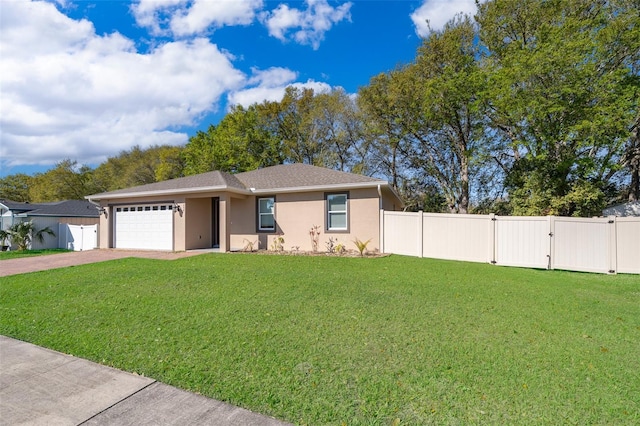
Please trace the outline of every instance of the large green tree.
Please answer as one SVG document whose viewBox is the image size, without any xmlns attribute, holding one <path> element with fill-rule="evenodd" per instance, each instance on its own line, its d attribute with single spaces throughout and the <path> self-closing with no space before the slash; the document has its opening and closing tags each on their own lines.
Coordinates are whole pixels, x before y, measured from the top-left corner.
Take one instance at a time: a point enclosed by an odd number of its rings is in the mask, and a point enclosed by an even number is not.
<svg viewBox="0 0 640 426">
<path fill-rule="evenodd" d="M 189 175 L 216 170 L 220 170 L 232 173 L 236 173 L 268 166 L 279 164 L 284 160 L 279 141 L 272 128 L 266 120 L 265 115 L 256 104 L 249 107 L 234 106 L 218 125 L 211 125 L 207 131 L 198 131 L 189 141 L 184 149 L 183 154 L 185 165 L 185 174 Z"/>
<path fill-rule="evenodd" d="M 361 103 L 381 138 L 376 145 L 379 153 L 390 156 L 385 163 L 396 186 L 402 188 L 398 183 L 400 166 L 405 169 L 403 180 L 415 184 L 417 179 L 427 188 L 435 186 L 444 198 L 449 211 L 464 213 L 469 212 L 471 187 L 486 162 L 483 103 L 480 94 L 484 84 L 484 74 L 477 61 L 478 49 L 474 24 L 469 17 L 459 16 L 446 25 L 442 31 L 433 32 L 423 42 L 414 62 L 384 76 L 379 76 L 372 80 L 371 86 L 360 91 Z"/>
<path fill-rule="evenodd" d="M 480 38 L 485 47 L 484 63 L 490 75 L 485 94 L 489 100 L 489 117 L 493 126 L 510 145 L 511 161 L 504 163 L 508 172 L 507 186 L 514 214 L 590 215 L 599 213 L 613 191 L 616 177 L 619 173 L 624 147 L 638 113 L 638 58 L 640 47 L 638 1 L 606 1 L 568 0 L 545 1 L 523 0 L 500 0 L 480 4 L 477 20 L 480 25 Z"/>
<path fill-rule="evenodd" d="M 370 167 L 380 174 L 387 177 L 395 190 L 401 193 L 406 182 L 411 178 L 409 168 L 409 159 L 408 155 L 410 144 L 409 133 L 405 124 L 408 120 L 405 105 L 407 97 L 406 91 L 402 91 L 401 76 L 402 70 L 397 70 L 387 73 L 382 73 L 373 77 L 368 85 L 360 88 L 358 95 L 358 105 L 362 114 L 363 126 L 363 137 L 367 140 L 371 158 Z M 412 197 L 403 196 L 405 203 Z"/>
<path fill-rule="evenodd" d="M 329 92 L 316 94 L 313 99 L 313 104 L 311 112 L 311 119 L 313 123 L 316 138 L 321 149 L 323 166 L 343 171 L 349 171 L 357 173 L 371 173 L 367 165 L 368 149 L 367 141 L 363 138 L 363 128 L 361 116 L 355 101 L 343 89 L 335 89 Z"/>
<path fill-rule="evenodd" d="M 8 175 L 0 179 L 0 199 L 6 199 L 18 202 L 32 202 L 29 193 L 29 189 L 33 181 L 33 177 L 22 173 L 17 174 Z"/>
<path fill-rule="evenodd" d="M 183 172 L 182 147 L 165 146 L 153 146 L 146 149 L 137 146 L 121 152 L 116 156 L 110 157 L 93 171 L 93 181 L 97 191 L 108 191 L 156 182 L 182 176 Z"/>
<path fill-rule="evenodd" d="M 316 93 L 311 89 L 305 88 L 288 87 L 281 102 L 267 101 L 257 106 L 263 119 L 268 123 L 268 129 L 281 144 L 283 159 L 288 162 L 303 163 L 357 173 L 368 173 L 367 146 L 362 134 L 362 121 L 355 101 L 340 88 L 328 92 Z"/>
<path fill-rule="evenodd" d="M 485 84 L 485 76 L 476 59 L 479 53 L 474 24 L 468 16 L 458 16 L 448 23 L 441 32 L 433 32 L 423 43 L 413 64 L 406 68 L 410 88 L 416 98 L 415 104 L 409 104 L 411 114 L 416 114 L 409 124 L 409 131 L 416 140 L 412 154 L 412 164 L 419 174 L 436 182 L 445 198 L 450 212 L 469 213 L 471 184 L 481 172 L 485 161 L 484 116 L 483 103 L 480 93 Z"/>
<path fill-rule="evenodd" d="M 305 88 L 301 89 L 291 86 L 285 89 L 283 100 L 276 102 L 265 102 L 260 105 L 260 111 L 271 124 L 271 130 L 282 143 L 283 154 L 286 158 L 295 163 L 305 163 L 320 166 L 325 164 L 324 155 L 330 154 L 323 149 L 312 115 L 313 109 L 314 90 Z"/>
<path fill-rule="evenodd" d="M 48 202 L 65 200 L 70 199 L 82 199 L 87 195 L 96 192 L 96 187 L 93 180 L 92 169 L 88 166 L 84 165 L 80 165 L 75 161 L 69 159 L 65 159 L 55 165 L 55 167 L 43 173 L 39 173 L 33 176 L 30 182 L 29 191 L 29 198 L 31 202 Z"/>
</svg>

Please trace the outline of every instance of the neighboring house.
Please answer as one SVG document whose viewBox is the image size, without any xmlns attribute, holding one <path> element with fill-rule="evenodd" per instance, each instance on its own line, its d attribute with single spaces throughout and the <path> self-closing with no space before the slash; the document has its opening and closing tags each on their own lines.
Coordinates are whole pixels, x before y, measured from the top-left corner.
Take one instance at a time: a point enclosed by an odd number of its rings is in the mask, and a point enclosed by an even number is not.
<svg viewBox="0 0 640 426">
<path fill-rule="evenodd" d="M 640 201 L 634 201 L 621 204 L 610 207 L 603 210 L 603 216 L 616 216 L 620 217 L 633 216 L 640 216 Z"/>
<path fill-rule="evenodd" d="M 70 200 L 47 203 L 29 203 L 15 202 L 10 200 L 0 199 L 0 227 L 5 230 L 10 228 L 15 222 L 32 221 L 36 229 L 48 227 L 54 231 L 56 236 L 45 235 L 43 244 L 34 240 L 31 248 L 36 249 L 54 248 L 66 248 L 66 243 L 60 247 L 59 237 L 59 224 L 80 225 L 97 225 L 99 221 L 99 209 L 89 201 L 83 200 Z"/>
<path fill-rule="evenodd" d="M 130 188 L 87 196 L 88 200 L 99 203 L 103 211 L 100 220 L 100 248 L 143 249 L 177 251 L 217 247 L 222 251 L 240 250 L 252 243 L 257 248 L 269 249 L 278 234 L 284 238 L 283 249 L 312 250 L 310 231 L 313 226 L 318 226 L 320 232 L 318 250 L 323 252 L 330 237 L 349 248 L 356 248 L 351 242 L 356 238 L 371 241 L 368 248 L 374 250 L 379 248 L 380 210 L 400 210 L 403 202 L 384 180 L 302 164 L 287 164 L 232 175 L 226 172 L 216 171 Z"/>
</svg>

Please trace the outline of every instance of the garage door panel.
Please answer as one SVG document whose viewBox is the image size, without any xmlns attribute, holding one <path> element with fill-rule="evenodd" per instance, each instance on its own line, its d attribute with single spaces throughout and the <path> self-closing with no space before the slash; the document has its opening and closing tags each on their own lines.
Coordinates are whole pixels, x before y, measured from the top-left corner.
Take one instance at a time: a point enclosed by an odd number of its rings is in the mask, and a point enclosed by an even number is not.
<svg viewBox="0 0 640 426">
<path fill-rule="evenodd" d="M 115 238 L 115 248 L 132 249 L 173 250 L 173 211 L 171 205 L 163 204 L 164 205 L 128 206 L 117 207 L 114 220 Z"/>
</svg>

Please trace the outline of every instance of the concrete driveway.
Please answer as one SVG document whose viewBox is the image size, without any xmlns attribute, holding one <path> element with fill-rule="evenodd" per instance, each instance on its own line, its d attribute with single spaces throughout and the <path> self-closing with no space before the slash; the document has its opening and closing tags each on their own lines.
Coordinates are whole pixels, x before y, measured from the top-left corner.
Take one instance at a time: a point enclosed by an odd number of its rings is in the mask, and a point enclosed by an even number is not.
<svg viewBox="0 0 640 426">
<path fill-rule="evenodd" d="M 0 261 L 0 277 L 24 273 L 33 272 L 66 267 L 131 257 L 171 260 L 202 254 L 212 250 L 198 250 L 183 252 L 136 251 L 130 250 L 100 249 L 84 251 L 59 253 L 45 256 L 33 256 L 14 259 L 9 259 Z"/>
<path fill-rule="evenodd" d="M 283 426 L 287 423 L 215 400 L 191 393 L 157 382 L 153 379 L 124 372 L 0 335 L 0 425 L 184 425 Z"/>
</svg>

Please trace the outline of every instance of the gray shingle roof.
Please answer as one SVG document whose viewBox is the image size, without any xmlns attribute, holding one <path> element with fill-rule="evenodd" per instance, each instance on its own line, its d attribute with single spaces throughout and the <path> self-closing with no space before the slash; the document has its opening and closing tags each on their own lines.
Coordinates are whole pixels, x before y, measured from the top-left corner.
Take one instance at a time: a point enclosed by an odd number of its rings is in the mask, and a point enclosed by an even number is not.
<svg viewBox="0 0 640 426">
<path fill-rule="evenodd" d="M 246 189 L 242 183 L 234 176 L 228 173 L 220 171 L 214 171 L 196 175 L 173 179 L 144 185 L 128 188 L 97 194 L 92 195 L 88 198 L 95 199 L 105 198 L 113 195 L 130 194 L 135 195 L 136 193 L 177 191 L 200 188 L 220 188 L 224 189 L 229 188 L 244 190 Z"/>
<path fill-rule="evenodd" d="M 6 206 L 15 213 L 25 213 L 29 216 L 45 216 L 68 217 L 99 217 L 99 211 L 96 206 L 85 200 L 67 200 L 58 202 L 44 203 L 20 203 L 7 200 L 0 200 L 0 202 Z"/>
<path fill-rule="evenodd" d="M 321 186 L 344 185 L 349 185 L 361 183 L 386 183 L 385 181 L 365 176 L 328 169 L 305 164 L 288 164 L 286 165 L 279 165 L 247 172 L 240 173 L 235 176 L 248 188 L 263 189 L 280 189 Z"/>
<path fill-rule="evenodd" d="M 0 203 L 7 207 L 10 210 L 16 212 L 22 212 L 32 210 L 35 208 L 37 208 L 33 206 L 38 206 L 38 204 L 35 205 L 30 203 L 18 202 L 13 201 L 5 199 L 0 199 Z"/>
<path fill-rule="evenodd" d="M 132 196 L 153 193 L 164 193 L 197 191 L 209 188 L 213 189 L 228 190 L 232 189 L 249 193 L 250 189 L 275 191 L 295 188 L 316 187 L 330 187 L 344 185 L 351 186 L 361 184 L 365 185 L 386 184 L 386 181 L 365 176 L 349 173 L 303 164 L 288 164 L 286 165 L 279 165 L 233 175 L 225 172 L 216 171 L 134 187 L 89 196 L 88 198 L 96 200 L 128 195 Z"/>
</svg>

